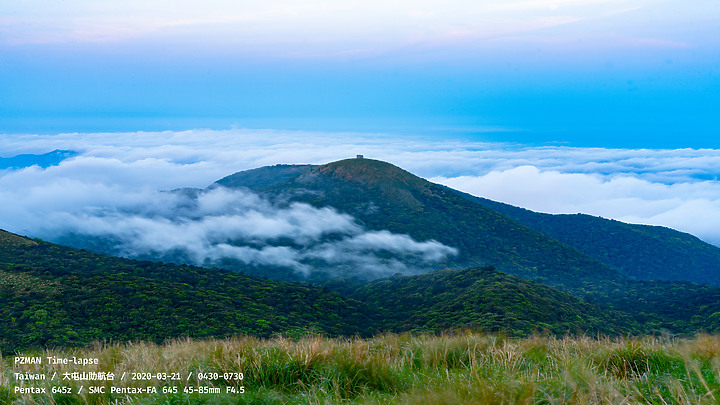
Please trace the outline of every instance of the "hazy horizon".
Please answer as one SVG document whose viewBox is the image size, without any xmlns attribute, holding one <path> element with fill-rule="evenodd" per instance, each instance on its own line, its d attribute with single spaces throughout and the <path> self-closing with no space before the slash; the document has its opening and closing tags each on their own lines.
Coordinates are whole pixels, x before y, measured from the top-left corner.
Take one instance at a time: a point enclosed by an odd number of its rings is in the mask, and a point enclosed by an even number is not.
<svg viewBox="0 0 720 405">
<path fill-rule="evenodd" d="M 35 0 L 0 4 L 0 95 L 0 133 L 121 132 L 233 128 L 395 133 L 403 135 L 464 136 L 476 141 L 624 148 L 714 148 L 720 126 L 715 116 L 720 105 L 720 4 L 712 0 L 694 1 L 692 7 L 678 0 L 528 0 L 469 3 L 463 1 L 329 2 L 320 0 L 300 3 L 284 0 L 263 2 L 205 1 L 64 1 Z"/>
</svg>

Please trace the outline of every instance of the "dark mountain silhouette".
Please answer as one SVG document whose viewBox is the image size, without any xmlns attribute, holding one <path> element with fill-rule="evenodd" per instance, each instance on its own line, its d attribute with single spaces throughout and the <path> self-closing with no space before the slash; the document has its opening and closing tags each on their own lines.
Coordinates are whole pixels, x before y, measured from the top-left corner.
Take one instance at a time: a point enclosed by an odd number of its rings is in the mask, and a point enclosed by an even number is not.
<svg viewBox="0 0 720 405">
<path fill-rule="evenodd" d="M 56 165 L 68 158 L 75 156 L 77 152 L 66 150 L 56 150 L 43 154 L 22 154 L 4 158 L 0 156 L 0 169 L 19 168 L 29 167 L 35 165 L 44 168 Z"/>
</svg>

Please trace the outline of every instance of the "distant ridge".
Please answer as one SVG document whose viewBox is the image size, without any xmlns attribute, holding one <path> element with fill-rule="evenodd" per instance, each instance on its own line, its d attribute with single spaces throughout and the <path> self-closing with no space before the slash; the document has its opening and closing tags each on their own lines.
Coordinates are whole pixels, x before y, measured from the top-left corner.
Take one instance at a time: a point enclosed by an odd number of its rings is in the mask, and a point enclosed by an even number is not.
<svg viewBox="0 0 720 405">
<path fill-rule="evenodd" d="M 245 187 L 249 184 L 259 188 L 271 187 L 274 185 L 288 181 L 318 166 L 310 165 L 292 165 L 278 164 L 278 165 L 262 167 L 238 172 L 217 181 L 214 185 L 219 185 L 227 187 Z"/>
<path fill-rule="evenodd" d="M 571 246 L 596 259 L 605 263 L 631 278 L 643 280 L 661 280 L 684 281 L 720 286 L 720 248 L 707 243 L 692 235 L 661 226 L 638 225 L 582 214 L 543 214 L 482 198 L 467 196 L 480 204 L 509 216 L 521 223 Z"/>
<path fill-rule="evenodd" d="M 22 154 L 10 157 L 0 157 L 0 169 L 19 168 L 29 167 L 36 165 L 42 168 L 45 168 L 56 165 L 64 160 L 77 155 L 77 152 L 68 150 L 55 150 L 44 154 Z"/>
</svg>

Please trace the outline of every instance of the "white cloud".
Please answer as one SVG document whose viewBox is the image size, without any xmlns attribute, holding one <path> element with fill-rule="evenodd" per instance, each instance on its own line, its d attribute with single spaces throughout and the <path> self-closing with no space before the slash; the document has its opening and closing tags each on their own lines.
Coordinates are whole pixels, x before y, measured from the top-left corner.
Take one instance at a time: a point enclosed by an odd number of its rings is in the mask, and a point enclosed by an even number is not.
<svg viewBox="0 0 720 405">
<path fill-rule="evenodd" d="M 6 157 L 21 153 L 44 153 L 54 149 L 78 150 L 79 155 L 47 169 L 36 167 L 0 172 L 0 228 L 38 237 L 39 224 L 50 227 L 60 213 L 95 215 L 109 207 L 122 211 L 138 212 L 140 206 L 147 206 L 141 216 L 163 216 L 168 207 L 175 207 L 167 194 L 155 191 L 187 187 L 204 188 L 216 180 L 240 170 L 281 163 L 305 163 L 320 164 L 360 154 L 387 161 L 418 175 L 473 194 L 544 212 L 557 213 L 585 213 L 632 222 L 662 225 L 689 232 L 715 244 L 720 244 L 720 159 L 720 149 L 675 149 L 669 150 L 539 147 L 477 142 L 459 139 L 440 140 L 417 137 L 343 133 L 327 133 L 238 129 L 223 131 L 198 130 L 178 132 L 143 133 L 38 135 L 3 135 L 0 139 L 0 155 Z M 281 227 L 300 242 L 301 237 L 315 238 L 327 225 L 318 222 L 318 229 L 307 235 L 292 232 L 302 210 L 296 208 L 280 216 L 258 217 Z M 213 213 L 227 208 L 221 195 L 210 194 L 204 197 L 195 212 Z M 245 237 L 272 237 L 247 227 Z M 305 232 L 311 232 L 313 223 L 307 223 Z M 244 205 L 259 204 L 256 200 Z"/>
<path fill-rule="evenodd" d="M 511 169 L 492 171 L 480 176 L 437 177 L 430 180 L 479 196 L 545 213 L 583 213 L 621 220 L 626 222 L 666 226 L 693 234 L 709 242 L 720 246 L 720 181 L 697 181 L 692 179 L 670 184 L 650 181 L 641 177 L 654 178 L 665 177 L 657 173 L 639 175 L 635 173 L 621 172 L 605 175 L 589 173 L 563 173 L 556 170 L 542 170 L 534 166 L 521 166 Z M 654 170 L 662 170 L 662 165 L 658 166 Z M 645 170 L 653 169 L 649 165 Z"/>
<path fill-rule="evenodd" d="M 458 250 L 433 240 L 422 242 L 418 242 L 406 235 L 400 235 L 385 231 L 362 232 L 355 235 L 346 237 L 339 241 L 323 244 L 307 252 L 307 257 L 319 258 L 330 263 L 339 263 L 347 261 L 347 257 L 364 257 L 366 252 L 373 251 L 384 251 L 402 255 L 419 255 L 428 262 L 437 262 L 458 254 Z"/>
<path fill-rule="evenodd" d="M 93 152 L 88 151 L 57 166 L 41 169 L 37 166 L 0 173 L 0 203 L 4 208 L 0 214 L 0 228 L 45 239 L 76 243 L 86 237 L 101 237 L 113 252 L 129 257 L 150 257 L 189 261 L 198 265 L 216 265 L 222 260 L 233 259 L 247 265 L 268 265 L 284 267 L 307 274 L 317 266 L 328 272 L 340 267 L 358 272 L 387 274 L 399 271 L 408 272 L 414 270 L 377 253 L 388 250 L 414 259 L 414 263 L 435 263 L 455 254 L 455 250 L 433 241 L 418 242 L 407 236 L 388 233 L 366 232 L 352 217 L 330 208 L 315 208 L 306 204 L 294 203 L 283 205 L 272 203 L 251 192 L 215 187 L 204 190 L 158 191 L 148 185 L 154 182 L 177 185 L 192 179 L 191 173 L 199 168 L 222 165 L 222 161 L 192 161 L 174 162 L 172 158 L 147 157 L 158 153 L 157 147 L 148 145 L 124 145 L 116 150 L 109 144 L 93 150 L 104 157 L 92 156 Z M 169 156 L 182 156 L 178 147 L 167 148 Z M 309 260 L 321 262 L 316 266 L 307 265 Z M 215 144 L 199 154 L 209 153 Z"/>
</svg>

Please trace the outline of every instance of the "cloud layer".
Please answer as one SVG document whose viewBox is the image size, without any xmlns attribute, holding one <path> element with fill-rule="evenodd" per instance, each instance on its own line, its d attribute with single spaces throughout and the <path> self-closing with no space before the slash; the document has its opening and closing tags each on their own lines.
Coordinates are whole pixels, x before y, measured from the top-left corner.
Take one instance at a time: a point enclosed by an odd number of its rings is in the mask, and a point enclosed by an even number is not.
<svg viewBox="0 0 720 405">
<path fill-rule="evenodd" d="M 131 162 L 121 162 L 117 159 L 82 156 L 45 169 L 35 166 L 20 170 L 6 171 L 0 180 L 4 187 L 0 199 L 5 208 L 0 227 L 29 235 L 81 246 L 89 246 L 101 239 L 102 250 L 128 257 L 188 262 L 197 265 L 214 266 L 230 260 L 249 266 L 272 266 L 285 268 L 306 275 L 316 269 L 327 271 L 343 270 L 345 275 L 375 276 L 416 271 L 409 262 L 422 266 L 431 265 L 457 254 L 457 250 L 434 241 L 417 242 L 408 236 L 382 231 L 367 232 L 350 216 L 329 208 L 315 208 L 306 204 L 295 203 L 287 205 L 274 204 L 248 191 L 226 189 L 221 187 L 159 191 L 140 183 L 141 173 L 151 173 L 157 170 L 171 176 L 169 166 L 182 171 L 185 164 L 170 164 L 166 161 L 142 159 Z M 394 255 L 389 259 L 386 251 Z"/>
<path fill-rule="evenodd" d="M 437 177 L 430 180 L 476 195 L 545 213 L 585 213 L 632 223 L 661 225 L 691 233 L 711 243 L 720 245 L 720 184 L 716 181 L 693 181 L 670 184 L 654 182 L 626 173 L 607 176 L 583 173 L 563 173 L 555 170 L 543 171 L 535 166 L 520 166 L 515 168 L 492 172 L 479 176 L 464 176 L 452 178 Z"/>
<path fill-rule="evenodd" d="M 219 187 L 201 191 L 182 191 L 171 193 L 150 193 L 147 200 L 160 199 L 161 205 L 118 207 L 109 206 L 93 212 L 61 213 L 56 223 L 60 226 L 52 231 L 58 236 L 68 233 L 108 238 L 114 241 L 119 254 L 130 257 L 170 257 L 179 255 L 198 265 L 215 265 L 223 260 L 234 259 L 244 264 L 287 267 L 308 275 L 314 268 L 305 262 L 311 260 L 320 261 L 320 267 L 331 269 L 336 266 L 349 267 L 360 273 L 384 274 L 411 271 L 406 266 L 378 257 L 376 253 L 385 251 L 413 257 L 426 262 L 437 262 L 456 254 L 457 250 L 434 241 L 418 242 L 406 235 L 393 234 L 387 231 L 373 232 L 364 231 L 351 216 L 339 213 L 331 208 L 315 208 L 306 204 L 294 203 L 284 207 L 273 204 L 248 191 L 232 190 Z"/>
<path fill-rule="evenodd" d="M 187 221 L 173 220 L 167 210 L 182 210 L 183 200 L 173 194 L 156 192 L 184 187 L 206 187 L 214 181 L 236 171 L 280 163 L 305 163 L 320 164 L 362 153 L 368 157 L 385 160 L 421 176 L 473 194 L 543 212 L 556 213 L 585 213 L 636 223 L 662 225 L 688 232 L 720 246 L 720 150 L 676 149 L 672 150 L 536 147 L 458 139 L 441 140 L 406 136 L 236 129 L 224 131 L 197 130 L 184 132 L 40 135 L 4 135 L 0 141 L 0 155 L 6 157 L 23 153 L 45 153 L 57 148 L 79 151 L 78 155 L 46 169 L 35 167 L 0 171 L 0 228 L 32 236 L 47 237 L 70 223 L 79 230 L 83 221 L 96 221 L 95 226 L 115 229 L 118 234 L 131 235 L 143 227 L 180 235 L 179 230 L 208 227 L 214 220 L 219 231 L 203 235 L 215 249 L 197 256 L 197 260 L 213 260 L 219 257 L 246 254 L 223 241 L 224 214 L 243 220 L 267 221 L 268 227 L 243 228 L 242 238 L 269 241 L 276 237 L 271 228 L 305 249 L 302 257 L 280 245 L 271 253 L 256 246 L 254 263 L 272 255 L 290 260 L 334 260 L 332 253 L 342 248 L 346 255 L 361 254 L 369 241 L 391 238 L 378 245 L 395 246 L 426 260 L 435 258 L 419 248 L 431 250 L 430 242 L 408 241 L 403 236 L 364 232 L 341 214 L 313 210 L 308 207 L 274 207 L 251 196 L 235 196 L 244 212 L 230 210 L 222 194 L 205 194 L 183 214 Z M 338 233 L 332 251 L 321 248 L 325 230 Z M 297 227 L 302 218 L 313 218 L 322 226 L 313 232 L 309 222 L 303 234 Z M 315 242 L 312 251 L 302 243 L 303 237 Z M 335 229 L 320 219 L 332 219 Z M 254 206 L 253 218 L 246 209 Z M 130 243 L 126 248 L 140 249 Z"/>
</svg>

